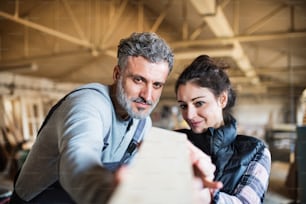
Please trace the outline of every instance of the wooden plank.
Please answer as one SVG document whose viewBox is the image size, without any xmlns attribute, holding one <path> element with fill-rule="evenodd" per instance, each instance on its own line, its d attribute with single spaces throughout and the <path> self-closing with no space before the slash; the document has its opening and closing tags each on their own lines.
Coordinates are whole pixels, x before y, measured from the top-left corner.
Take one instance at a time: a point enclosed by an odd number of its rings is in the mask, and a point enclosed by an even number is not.
<svg viewBox="0 0 306 204">
<path fill-rule="evenodd" d="M 138 153 L 129 167 L 126 177 L 117 188 L 109 202 L 109 204 L 174 204 L 185 204 L 194 203 L 194 193 L 192 181 L 193 179 L 193 172 L 189 157 L 189 154 L 186 142 L 187 138 L 185 134 L 180 133 L 155 127 L 153 127 L 141 146 Z"/>
</svg>

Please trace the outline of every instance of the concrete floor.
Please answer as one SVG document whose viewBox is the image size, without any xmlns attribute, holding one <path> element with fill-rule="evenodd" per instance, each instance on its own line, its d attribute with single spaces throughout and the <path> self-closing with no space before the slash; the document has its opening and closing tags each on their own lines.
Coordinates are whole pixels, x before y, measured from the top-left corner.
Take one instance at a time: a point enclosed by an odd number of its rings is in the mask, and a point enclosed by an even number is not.
<svg viewBox="0 0 306 204">
<path fill-rule="evenodd" d="M 286 186 L 286 179 L 288 174 L 289 168 L 289 164 L 288 162 L 274 161 L 272 162 L 271 171 L 269 185 L 264 204 L 288 204 L 293 202 L 294 200 L 292 197 L 292 189 L 288 186 Z"/>
</svg>

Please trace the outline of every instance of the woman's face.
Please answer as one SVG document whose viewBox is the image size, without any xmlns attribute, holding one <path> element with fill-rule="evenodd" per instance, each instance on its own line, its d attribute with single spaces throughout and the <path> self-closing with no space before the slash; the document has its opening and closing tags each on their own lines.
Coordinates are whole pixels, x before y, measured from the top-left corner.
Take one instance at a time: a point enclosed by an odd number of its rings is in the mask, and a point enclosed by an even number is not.
<svg viewBox="0 0 306 204">
<path fill-rule="evenodd" d="M 222 112 L 223 108 L 226 106 L 227 100 L 227 95 L 224 91 L 220 96 L 216 98 L 209 88 L 200 87 L 193 83 L 188 82 L 184 85 L 179 85 L 177 93 L 177 100 L 182 113 L 184 119 L 189 125 L 193 132 L 197 133 L 201 133 L 206 131 L 210 127 L 217 128 L 224 124 Z"/>
</svg>

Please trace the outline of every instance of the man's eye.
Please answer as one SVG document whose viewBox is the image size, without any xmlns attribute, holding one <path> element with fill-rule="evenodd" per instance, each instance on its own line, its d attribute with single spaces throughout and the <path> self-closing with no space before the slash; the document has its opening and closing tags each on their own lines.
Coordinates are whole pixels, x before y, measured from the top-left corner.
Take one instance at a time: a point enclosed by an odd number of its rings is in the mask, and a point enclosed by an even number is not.
<svg viewBox="0 0 306 204">
<path fill-rule="evenodd" d="M 141 83 L 143 81 L 141 77 L 134 77 L 134 82 L 139 83 Z"/>
<path fill-rule="evenodd" d="M 163 87 L 163 84 L 159 83 L 154 83 L 153 86 L 155 89 L 159 89 L 159 88 Z"/>
</svg>

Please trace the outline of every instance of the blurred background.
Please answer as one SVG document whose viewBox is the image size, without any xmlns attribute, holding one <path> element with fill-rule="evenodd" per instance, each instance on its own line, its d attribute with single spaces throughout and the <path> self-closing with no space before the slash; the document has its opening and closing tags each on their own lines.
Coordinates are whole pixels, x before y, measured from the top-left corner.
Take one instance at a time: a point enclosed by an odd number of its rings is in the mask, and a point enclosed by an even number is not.
<svg viewBox="0 0 306 204">
<path fill-rule="evenodd" d="M 165 87 L 158 106 L 152 115 L 153 125 L 168 129 L 186 127 L 177 107 L 174 91 L 175 80 L 184 67 L 200 54 L 206 54 L 231 66 L 228 73 L 238 96 L 237 104 L 233 113 L 238 122 L 240 133 L 260 138 L 269 145 L 273 161 L 269 189 L 265 203 L 306 203 L 305 181 L 306 167 L 300 162 L 305 159 L 306 91 L 306 1 L 302 0 L 0 0 L 0 119 L 1 173 L 0 182 L 1 192 L 4 198 L 12 187 L 12 178 L 22 163 L 36 137 L 37 130 L 50 107 L 63 95 L 79 85 L 90 82 L 112 84 L 112 70 L 116 63 L 116 49 L 120 39 L 129 36 L 132 32 L 149 31 L 155 32 L 165 39 L 173 49 L 175 56 L 174 67 Z"/>
</svg>

